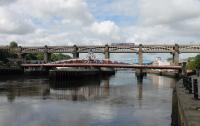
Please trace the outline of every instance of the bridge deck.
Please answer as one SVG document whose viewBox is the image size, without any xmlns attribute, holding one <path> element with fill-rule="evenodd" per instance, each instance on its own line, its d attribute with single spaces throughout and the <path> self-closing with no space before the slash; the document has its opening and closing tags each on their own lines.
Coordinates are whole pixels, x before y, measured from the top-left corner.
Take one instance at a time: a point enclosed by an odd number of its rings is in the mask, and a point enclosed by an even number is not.
<svg viewBox="0 0 200 126">
<path fill-rule="evenodd" d="M 166 66 L 162 66 L 148 65 L 144 65 L 128 64 L 89 64 L 91 63 L 85 64 L 73 64 L 67 63 L 69 64 L 22 64 L 22 67 L 103 67 L 118 68 L 131 68 L 146 69 L 172 69 L 179 70 L 183 67 L 179 66 L 170 66 L 172 65 L 168 66 L 170 65 Z"/>
</svg>

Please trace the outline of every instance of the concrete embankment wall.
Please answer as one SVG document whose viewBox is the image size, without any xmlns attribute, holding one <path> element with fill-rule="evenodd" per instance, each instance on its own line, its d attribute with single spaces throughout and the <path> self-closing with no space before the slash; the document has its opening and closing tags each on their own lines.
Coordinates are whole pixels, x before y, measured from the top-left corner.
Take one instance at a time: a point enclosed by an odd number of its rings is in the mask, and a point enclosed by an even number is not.
<svg viewBox="0 0 200 126">
<path fill-rule="evenodd" d="M 23 74 L 24 73 L 23 69 L 17 68 L 0 68 L 0 75 L 13 75 L 18 74 L 16 75 L 20 74 Z"/>
<path fill-rule="evenodd" d="M 196 100 L 193 98 L 193 94 L 189 94 L 189 93 L 183 86 L 183 80 L 180 80 L 176 85 L 175 89 L 173 93 L 173 99 L 172 108 L 173 106 L 172 113 L 172 124 L 174 124 L 173 126 L 177 125 L 180 126 L 200 126 L 200 100 Z M 176 117 L 177 116 L 179 117 Z"/>
</svg>

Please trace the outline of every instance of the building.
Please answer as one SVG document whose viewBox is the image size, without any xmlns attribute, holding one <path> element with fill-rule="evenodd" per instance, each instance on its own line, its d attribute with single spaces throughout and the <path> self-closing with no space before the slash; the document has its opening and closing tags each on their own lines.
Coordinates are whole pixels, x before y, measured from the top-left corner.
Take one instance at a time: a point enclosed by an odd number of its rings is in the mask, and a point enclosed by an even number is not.
<svg viewBox="0 0 200 126">
<path fill-rule="evenodd" d="M 159 66 L 171 65 L 169 64 L 171 63 L 166 60 L 162 60 L 161 57 L 157 57 L 156 60 L 151 64 Z"/>
</svg>

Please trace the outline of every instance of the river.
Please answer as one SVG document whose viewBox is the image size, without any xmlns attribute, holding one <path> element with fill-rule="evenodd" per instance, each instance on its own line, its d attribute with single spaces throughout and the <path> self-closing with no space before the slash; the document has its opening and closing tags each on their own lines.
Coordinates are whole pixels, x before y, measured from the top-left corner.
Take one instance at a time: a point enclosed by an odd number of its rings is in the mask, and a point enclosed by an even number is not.
<svg viewBox="0 0 200 126">
<path fill-rule="evenodd" d="M 176 80 L 168 77 L 153 75 L 148 75 L 144 78 L 143 83 L 138 83 L 133 71 L 118 71 L 114 76 L 97 78 L 88 78 L 85 80 L 72 80 L 62 83 L 49 82 L 48 78 L 42 77 L 29 77 L 25 76 L 9 77 L 0 77 L 0 126 L 171 126 L 172 96 L 172 91 Z"/>
</svg>

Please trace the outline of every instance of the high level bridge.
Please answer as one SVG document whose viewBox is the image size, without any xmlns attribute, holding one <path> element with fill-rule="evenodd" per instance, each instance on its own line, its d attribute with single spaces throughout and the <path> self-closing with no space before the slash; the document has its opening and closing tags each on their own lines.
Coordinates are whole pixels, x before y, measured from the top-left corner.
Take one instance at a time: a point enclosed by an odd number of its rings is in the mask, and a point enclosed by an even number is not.
<svg viewBox="0 0 200 126">
<path fill-rule="evenodd" d="M 11 51 L 17 54 L 19 59 L 24 59 L 26 55 L 26 54 L 33 53 L 39 53 L 39 52 L 44 54 L 44 59 L 45 63 L 48 63 L 51 55 L 53 53 L 71 53 L 73 54 L 73 58 L 79 58 L 79 54 L 82 53 L 87 53 L 92 50 L 95 53 L 102 53 L 105 55 L 105 59 L 109 59 L 110 57 L 110 53 L 134 53 L 138 54 L 138 64 L 141 65 L 143 64 L 143 54 L 146 53 L 168 53 L 172 54 L 173 60 L 174 65 L 178 65 L 179 61 L 179 54 L 182 53 L 200 53 L 200 45 L 177 45 L 179 44 L 171 45 L 144 45 L 141 44 L 137 45 L 96 45 L 80 46 L 76 45 L 72 46 L 46 46 L 48 45 L 41 47 L 21 47 L 21 46 L 16 48 L 2 47 L 0 47 L 0 50 L 4 50 Z"/>
</svg>

